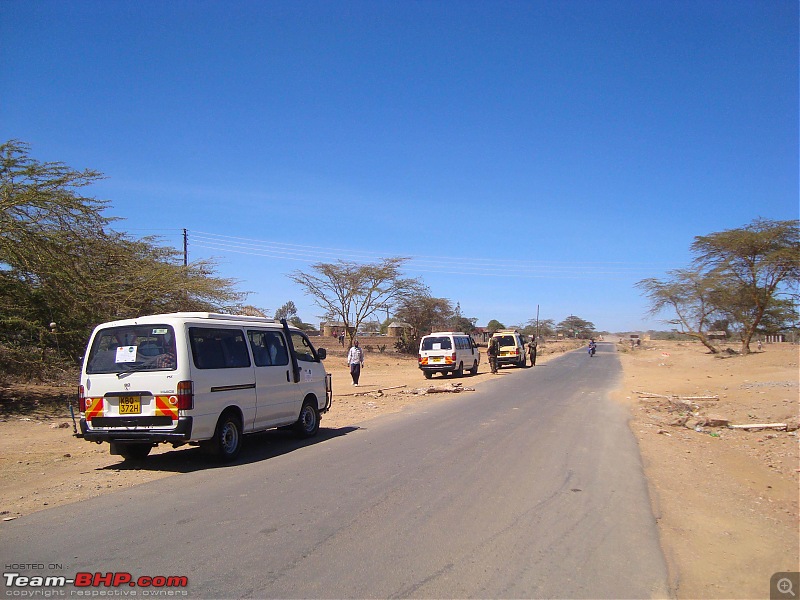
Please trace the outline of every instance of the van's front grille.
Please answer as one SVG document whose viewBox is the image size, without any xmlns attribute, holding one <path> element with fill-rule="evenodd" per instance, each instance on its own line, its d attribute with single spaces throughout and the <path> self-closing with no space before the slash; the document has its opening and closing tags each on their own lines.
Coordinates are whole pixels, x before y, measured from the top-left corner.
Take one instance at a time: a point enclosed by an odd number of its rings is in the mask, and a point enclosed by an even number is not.
<svg viewBox="0 0 800 600">
<path fill-rule="evenodd" d="M 92 427 L 145 427 L 172 426 L 173 422 L 172 418 L 168 416 L 141 416 L 139 417 L 97 417 L 91 420 Z"/>
</svg>

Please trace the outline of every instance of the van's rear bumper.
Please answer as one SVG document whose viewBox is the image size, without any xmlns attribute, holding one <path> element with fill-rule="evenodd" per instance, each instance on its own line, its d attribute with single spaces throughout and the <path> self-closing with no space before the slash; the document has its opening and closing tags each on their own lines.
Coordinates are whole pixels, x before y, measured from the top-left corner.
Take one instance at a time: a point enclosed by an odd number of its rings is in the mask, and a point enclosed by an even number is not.
<svg viewBox="0 0 800 600">
<path fill-rule="evenodd" d="M 427 372 L 435 373 L 440 372 L 452 372 L 456 370 L 456 364 L 435 364 L 433 365 L 419 365 L 420 370 Z"/>
<path fill-rule="evenodd" d="M 169 430 L 152 428 L 146 429 L 130 429 L 129 427 L 136 426 L 136 420 L 120 418 L 118 426 L 101 429 L 89 429 L 85 418 L 80 419 L 80 426 L 82 437 L 87 440 L 96 442 L 113 441 L 151 442 L 155 443 L 187 441 L 191 438 L 192 424 L 192 417 L 179 417 L 177 425 Z M 131 422 L 125 424 L 126 420 Z"/>
<path fill-rule="evenodd" d="M 515 365 L 520 363 L 523 359 L 523 354 L 518 356 L 503 356 L 497 358 L 498 365 L 505 364 L 513 364 Z"/>
</svg>

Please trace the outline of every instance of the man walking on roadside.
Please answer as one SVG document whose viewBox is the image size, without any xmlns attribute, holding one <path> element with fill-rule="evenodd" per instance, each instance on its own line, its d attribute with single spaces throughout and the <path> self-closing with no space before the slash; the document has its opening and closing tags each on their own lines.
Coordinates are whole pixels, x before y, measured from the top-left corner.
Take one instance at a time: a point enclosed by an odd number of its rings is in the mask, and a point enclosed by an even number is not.
<svg viewBox="0 0 800 600">
<path fill-rule="evenodd" d="M 358 340 L 354 340 L 353 345 L 348 352 L 347 361 L 350 368 L 350 373 L 353 381 L 352 386 L 358 386 L 359 384 L 360 373 L 363 366 L 364 359 L 364 355 L 362 350 L 359 346 Z"/>
</svg>

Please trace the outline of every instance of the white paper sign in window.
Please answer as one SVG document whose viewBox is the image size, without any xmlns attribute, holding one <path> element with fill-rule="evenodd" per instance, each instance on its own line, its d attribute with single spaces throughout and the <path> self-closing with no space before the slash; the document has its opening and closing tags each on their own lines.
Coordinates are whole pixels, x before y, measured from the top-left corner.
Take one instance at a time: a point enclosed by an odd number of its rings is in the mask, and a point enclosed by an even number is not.
<svg viewBox="0 0 800 600">
<path fill-rule="evenodd" d="M 128 363 L 136 361 L 137 351 L 138 346 L 121 346 L 116 349 L 115 363 Z"/>
</svg>

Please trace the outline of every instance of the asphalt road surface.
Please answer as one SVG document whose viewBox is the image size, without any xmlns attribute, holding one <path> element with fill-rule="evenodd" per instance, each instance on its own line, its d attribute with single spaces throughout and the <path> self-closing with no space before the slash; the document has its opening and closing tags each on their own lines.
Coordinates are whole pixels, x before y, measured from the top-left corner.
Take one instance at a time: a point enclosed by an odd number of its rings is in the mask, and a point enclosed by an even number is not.
<svg viewBox="0 0 800 600">
<path fill-rule="evenodd" d="M 580 350 L 527 370 L 506 368 L 477 392 L 454 394 L 443 400 L 339 430 L 323 429 L 315 440 L 298 442 L 289 433 L 275 431 L 249 438 L 238 463 L 222 468 L 192 449 L 148 458 L 144 468 L 178 470 L 181 474 L 124 491 L 40 512 L 1 525 L 0 550 L 5 571 L 30 576 L 72 576 L 76 573 L 130 573 L 134 580 L 142 576 L 186 576 L 188 588 L 102 587 L 92 590 L 67 586 L 65 593 L 103 591 L 120 596 L 173 592 L 191 598 L 645 598 L 668 596 L 667 576 L 636 443 L 626 424 L 626 411 L 606 397 L 619 382 L 620 366 L 612 344 L 600 344 L 595 358 Z M 2 595 L 41 588 L 9 587 L 5 576 Z"/>
</svg>

